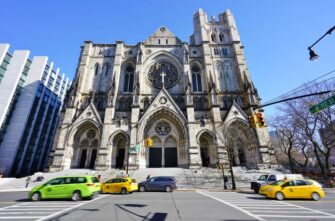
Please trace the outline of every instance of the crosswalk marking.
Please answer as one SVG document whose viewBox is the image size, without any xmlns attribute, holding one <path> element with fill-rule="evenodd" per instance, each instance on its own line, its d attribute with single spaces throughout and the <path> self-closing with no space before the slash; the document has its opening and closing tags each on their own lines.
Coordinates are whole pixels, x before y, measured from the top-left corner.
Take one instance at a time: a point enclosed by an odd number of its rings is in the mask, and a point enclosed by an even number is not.
<svg viewBox="0 0 335 221">
<path fill-rule="evenodd" d="M 281 201 L 266 199 L 262 196 L 257 195 L 253 194 L 247 194 L 227 193 L 223 192 L 215 193 L 203 191 L 199 191 L 197 192 L 214 199 L 238 209 L 246 214 L 258 219 L 259 220 L 278 219 L 279 217 L 283 220 L 297 220 L 295 219 L 304 220 L 309 220 L 317 218 L 320 219 L 328 219 L 335 220 L 335 215 L 328 213 L 325 211 L 313 209 Z"/>
<path fill-rule="evenodd" d="M 52 218 L 63 213 L 96 200 L 106 197 L 107 195 L 103 196 L 100 196 L 92 200 L 88 201 L 73 202 L 63 201 L 52 202 L 48 201 L 30 202 L 22 203 L 9 206 L 0 208 L 0 220 L 13 220 L 17 219 L 24 220 L 36 220 L 40 221 Z"/>
</svg>

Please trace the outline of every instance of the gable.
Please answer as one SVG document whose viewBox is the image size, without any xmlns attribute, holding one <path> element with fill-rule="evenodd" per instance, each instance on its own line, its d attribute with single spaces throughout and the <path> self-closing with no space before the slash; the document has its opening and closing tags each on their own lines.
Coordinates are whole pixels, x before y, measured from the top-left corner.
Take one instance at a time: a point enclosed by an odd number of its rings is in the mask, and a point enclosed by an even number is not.
<svg viewBox="0 0 335 221">
<path fill-rule="evenodd" d="M 145 45 L 174 45 L 181 44 L 181 40 L 175 36 L 172 32 L 165 27 L 161 26 L 163 27 L 161 27 L 154 32 L 156 33 L 152 34 L 148 39 L 147 38 L 144 42 Z"/>
<path fill-rule="evenodd" d="M 83 121 L 88 120 L 90 120 L 96 123 L 98 124 L 96 125 L 102 126 L 103 124 L 101 120 L 100 116 L 93 103 L 90 103 L 84 110 L 75 120 L 73 123 L 73 125 L 79 124 Z"/>
<path fill-rule="evenodd" d="M 235 101 L 234 101 L 229 110 L 224 121 L 224 125 L 225 124 L 230 121 L 237 118 L 242 120 L 248 122 L 248 117 L 245 113 L 239 106 Z"/>
<path fill-rule="evenodd" d="M 154 113 L 162 109 L 167 109 L 175 114 L 185 122 L 187 122 L 187 120 L 184 115 L 165 88 L 163 87 L 161 90 L 150 105 L 142 117 L 139 122 L 140 123 Z"/>
</svg>

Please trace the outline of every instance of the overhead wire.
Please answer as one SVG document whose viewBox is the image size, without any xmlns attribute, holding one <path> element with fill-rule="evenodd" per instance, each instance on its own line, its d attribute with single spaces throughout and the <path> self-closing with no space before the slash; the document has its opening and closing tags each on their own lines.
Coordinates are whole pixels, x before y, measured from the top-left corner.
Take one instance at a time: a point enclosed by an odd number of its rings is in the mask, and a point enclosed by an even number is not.
<svg viewBox="0 0 335 221">
<path fill-rule="evenodd" d="M 322 78 L 335 72 L 335 70 L 333 70 L 329 72 L 320 76 L 315 79 L 304 84 L 285 93 L 275 98 L 270 100 L 263 103 L 263 105 L 267 105 L 265 104 L 276 102 L 276 101 L 284 99 L 290 97 L 288 96 L 293 96 L 293 95 L 298 93 L 309 88 L 314 87 L 320 84 L 335 78 L 335 76 L 322 81 L 315 84 L 314 84 L 310 85 L 310 84 Z M 308 86 L 309 84 L 310 86 Z M 307 86 L 309 87 L 306 87 Z M 300 89 L 301 88 L 303 89 Z"/>
</svg>

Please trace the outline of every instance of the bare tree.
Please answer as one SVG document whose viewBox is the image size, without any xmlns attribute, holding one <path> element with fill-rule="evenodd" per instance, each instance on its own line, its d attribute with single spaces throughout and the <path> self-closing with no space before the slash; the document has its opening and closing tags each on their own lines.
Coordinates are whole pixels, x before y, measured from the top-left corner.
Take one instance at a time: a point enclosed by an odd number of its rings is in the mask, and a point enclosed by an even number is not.
<svg viewBox="0 0 335 221">
<path fill-rule="evenodd" d="M 273 126 L 281 136 L 283 139 L 282 146 L 284 146 L 289 159 L 290 167 L 293 173 L 296 162 L 301 166 L 307 166 L 310 160 L 311 159 L 315 159 L 322 175 L 325 179 L 330 171 L 330 167 L 329 160 L 335 149 L 335 120 L 334 122 L 335 112 L 334 107 L 330 107 L 314 115 L 311 115 L 308 110 L 311 105 L 318 103 L 327 98 L 329 94 L 323 95 L 310 97 L 306 97 L 296 100 L 286 102 L 279 108 L 280 114 L 271 126 Z M 318 91 L 328 90 L 332 86 L 325 84 L 321 84 L 305 90 L 300 94 L 306 94 Z M 304 156 L 304 161 L 301 163 L 295 158 L 291 148 L 296 148 L 298 152 Z M 278 123 L 278 119 L 280 119 L 281 123 Z M 311 149 L 313 153 L 311 157 Z"/>
</svg>

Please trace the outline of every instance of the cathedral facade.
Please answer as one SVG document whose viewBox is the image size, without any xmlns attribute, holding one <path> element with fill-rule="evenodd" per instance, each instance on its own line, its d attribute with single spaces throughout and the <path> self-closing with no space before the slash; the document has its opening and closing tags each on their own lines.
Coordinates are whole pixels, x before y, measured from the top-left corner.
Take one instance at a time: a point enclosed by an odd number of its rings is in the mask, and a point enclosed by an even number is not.
<svg viewBox="0 0 335 221">
<path fill-rule="evenodd" d="M 66 102 L 55 138 L 49 164 L 50 172 L 72 168 L 90 168 L 98 170 L 106 170 L 110 168 L 124 168 L 128 165 L 130 170 L 151 167 L 180 167 L 187 168 L 214 167 L 220 165 L 227 166 L 231 158 L 232 164 L 256 168 L 260 165 L 269 165 L 273 163 L 273 151 L 270 146 L 269 134 L 266 127 L 255 128 L 250 125 L 248 116 L 257 113 L 260 99 L 249 74 L 244 55 L 243 49 L 233 16 L 229 10 L 219 15 L 218 21 L 213 18 L 209 21 L 203 10 L 199 9 L 193 16 L 194 30 L 189 42 L 183 42 L 165 27 L 161 27 L 146 40 L 135 45 L 128 45 L 119 40 L 114 44 L 96 44 L 90 41 L 85 41 L 81 51 L 75 77 L 68 93 Z M 153 144 L 150 148 L 143 145 L 146 138 L 153 138 Z"/>
</svg>

